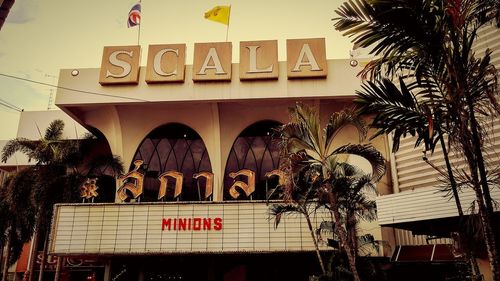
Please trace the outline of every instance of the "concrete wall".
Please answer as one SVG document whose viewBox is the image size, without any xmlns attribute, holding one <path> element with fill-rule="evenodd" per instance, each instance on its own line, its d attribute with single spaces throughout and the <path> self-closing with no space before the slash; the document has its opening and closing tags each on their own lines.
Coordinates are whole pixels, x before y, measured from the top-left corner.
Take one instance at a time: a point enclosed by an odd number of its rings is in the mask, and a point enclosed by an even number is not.
<svg viewBox="0 0 500 281">
<path fill-rule="evenodd" d="M 287 80 L 286 62 L 280 62 L 279 80 L 269 80 L 239 81 L 238 74 L 239 64 L 232 64 L 233 74 L 231 82 L 201 82 L 193 83 L 192 78 L 192 66 L 186 65 L 186 80 L 182 83 L 147 84 L 145 80 L 145 68 L 141 67 L 138 85 L 102 86 L 98 83 L 99 69 L 78 69 L 78 75 L 72 76 L 72 69 L 62 69 L 59 75 L 59 87 L 55 103 L 60 107 L 77 106 L 95 104 L 111 104 L 184 101 L 184 102 L 207 101 L 227 101 L 257 99 L 319 97 L 328 98 L 354 96 L 355 90 L 360 89 L 360 79 L 355 76 L 360 71 L 361 67 L 351 67 L 348 60 L 328 60 L 328 78 L 302 79 Z"/>
</svg>

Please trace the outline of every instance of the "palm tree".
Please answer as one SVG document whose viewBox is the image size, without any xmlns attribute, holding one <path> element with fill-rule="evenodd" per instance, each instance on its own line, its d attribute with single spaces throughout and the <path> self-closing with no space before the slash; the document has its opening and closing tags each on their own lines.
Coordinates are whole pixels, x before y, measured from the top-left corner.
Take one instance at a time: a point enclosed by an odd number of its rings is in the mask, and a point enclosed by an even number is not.
<svg viewBox="0 0 500 281">
<path fill-rule="evenodd" d="M 306 220 L 311 237 L 314 244 L 317 258 L 323 275 L 328 274 L 321 255 L 318 242 L 318 237 L 315 233 L 312 223 L 312 217 L 316 209 L 314 200 L 317 198 L 317 184 L 315 174 L 311 175 L 306 169 L 302 169 L 302 171 L 296 171 L 292 174 L 288 169 L 291 166 L 288 164 L 283 164 L 281 169 L 287 172 L 285 172 L 288 177 L 293 176 L 292 181 L 286 181 L 286 185 L 278 186 L 269 193 L 276 194 L 278 199 L 284 200 L 284 203 L 279 203 L 273 204 L 270 208 L 270 213 L 275 219 L 275 227 L 278 227 L 283 215 L 298 214 L 303 215 Z M 285 163 L 290 161 L 290 159 L 284 159 Z"/>
<path fill-rule="evenodd" d="M 498 94 L 498 88 L 496 70 L 490 62 L 490 54 L 489 50 L 481 59 L 475 56 L 473 49 L 478 29 L 498 19 L 499 13 L 499 1 L 457 0 L 428 0 L 422 1 L 400 0 L 389 1 L 377 0 L 356 0 L 343 4 L 337 11 L 339 16 L 336 20 L 335 27 L 346 35 L 354 37 L 353 42 L 362 47 L 371 47 L 376 58 L 367 65 L 360 75 L 371 80 L 375 83 L 367 83 L 359 99 L 364 101 L 365 111 L 375 113 L 380 125 L 387 122 L 389 126 L 383 129 L 379 128 L 379 133 L 395 132 L 396 137 L 409 133 L 413 135 L 418 134 L 421 141 L 427 132 L 427 143 L 442 142 L 442 135 L 446 134 L 453 148 L 464 155 L 469 167 L 469 185 L 475 192 L 487 250 L 495 281 L 500 279 L 500 267 L 495 238 L 491 229 L 492 203 L 489 190 L 488 170 L 483 156 L 484 148 L 485 130 L 481 121 L 487 116 L 498 116 L 499 107 L 495 98 Z M 395 97 L 393 89 L 397 88 L 389 79 L 400 79 L 399 85 L 407 101 L 414 99 L 416 107 L 406 103 L 390 102 Z M 377 101 L 377 108 L 369 106 L 367 96 Z M 452 167 L 447 166 L 449 175 Z"/>
<path fill-rule="evenodd" d="M 374 82 L 368 81 L 362 86 L 363 90 L 357 92 L 358 98 L 354 101 L 360 105 L 360 114 L 376 114 L 370 126 L 378 130 L 374 137 L 384 134 L 392 134 L 393 144 L 392 151 L 397 152 L 402 137 L 408 135 L 415 136 L 415 147 L 423 143 L 426 151 L 434 152 L 437 146 L 441 147 L 446 168 L 444 171 L 430 162 L 424 153 L 423 160 L 438 172 L 447 183 L 439 189 L 454 198 L 460 222 L 459 229 L 461 241 L 476 239 L 470 235 L 469 229 L 459 196 L 459 191 L 463 184 L 457 183 L 460 172 L 456 173 L 456 169 L 451 161 L 445 139 L 448 135 L 444 129 L 450 125 L 443 118 L 442 109 L 431 108 L 430 100 L 425 99 L 425 93 L 419 92 L 415 95 L 410 92 L 404 80 L 399 78 L 399 89 L 389 78 Z M 479 274 L 478 265 L 472 248 L 467 246 L 464 250 L 475 273 Z M 465 245 L 471 245 L 471 243 L 461 243 Z"/>
<path fill-rule="evenodd" d="M 7 279 L 7 268 L 11 265 L 18 259 L 21 254 L 22 248 L 25 243 L 29 242 L 32 234 L 35 223 L 36 208 L 31 195 L 31 186 L 35 183 L 32 174 L 27 170 L 22 170 L 8 177 L 0 191 L 0 215 L 2 218 L 0 225 L 0 240 L 1 244 L 6 246 L 6 254 L 5 266 L 3 269 L 2 281 Z"/>
<path fill-rule="evenodd" d="M 360 169 L 347 163 L 339 163 L 333 178 L 334 185 L 338 188 L 339 206 L 340 212 L 343 219 L 343 223 L 347 232 L 348 240 L 352 249 L 357 252 L 360 247 L 358 246 L 359 237 L 358 228 L 360 220 L 369 221 L 373 221 L 377 219 L 376 210 L 376 204 L 374 198 L 370 198 L 369 194 L 373 195 L 376 194 L 376 188 L 369 175 L 364 174 Z"/>
<path fill-rule="evenodd" d="M 334 227 L 336 223 L 340 224 L 346 229 L 348 241 L 352 250 L 354 255 L 371 255 L 374 250 L 378 253 L 383 242 L 375 240 L 372 234 L 359 235 L 359 223 L 361 220 L 370 222 L 376 220 L 377 216 L 376 211 L 376 204 L 374 200 L 374 196 L 377 192 L 375 186 L 371 179 L 370 175 L 366 174 L 356 166 L 346 163 L 336 163 L 336 168 L 332 180 L 337 189 L 339 201 L 339 210 L 342 221 L 338 222 L 323 222 L 318 230 L 319 236 L 323 232 L 330 233 L 334 233 Z M 340 279 L 341 273 L 345 271 L 341 266 L 335 270 L 330 269 L 330 274 Z M 373 278 L 372 274 L 376 272 L 373 267 L 370 271 L 363 270 L 365 278 Z M 329 245 L 338 249 L 338 243 L 329 239 Z M 334 254 L 336 260 L 342 261 L 342 256 Z M 328 202 L 323 202 L 320 200 L 318 205 L 328 205 Z M 364 268 L 370 263 L 364 262 L 362 266 Z M 357 262 L 358 268 L 361 263 Z"/>
<path fill-rule="evenodd" d="M 92 137 L 88 136 L 82 140 L 67 140 L 62 138 L 64 123 L 60 120 L 54 120 L 49 126 L 39 140 L 35 141 L 23 138 L 17 138 L 7 142 L 2 151 L 2 158 L 4 162 L 16 152 L 21 152 L 27 155 L 29 159 L 35 161 L 35 165 L 26 168 L 20 175 L 27 174 L 32 181 L 28 184 L 22 182 L 15 185 L 15 189 L 27 189 L 29 192 L 25 198 L 12 199 L 12 205 L 17 206 L 23 199 L 32 198 L 36 210 L 32 216 L 36 224 L 31 229 L 28 238 L 32 238 L 33 245 L 31 255 L 32 257 L 36 256 L 38 240 L 41 235 L 45 233 L 45 245 L 48 235 L 52 214 L 52 207 L 55 203 L 66 202 L 77 202 L 79 198 L 79 189 L 86 177 L 91 176 L 98 171 L 98 167 L 105 164 L 111 168 L 113 176 L 124 172 L 120 158 L 106 155 L 90 160 L 86 154 L 90 151 L 84 149 L 86 144 Z M 33 279 L 34 258 L 32 258 L 25 275 L 29 281 Z M 46 254 L 45 248 L 42 257 L 39 280 L 43 279 L 43 266 L 45 262 Z"/>
<path fill-rule="evenodd" d="M 345 187 L 338 182 L 338 173 L 342 173 L 342 164 L 348 161 L 350 155 L 356 155 L 362 157 L 370 163 L 372 168 L 371 183 L 379 180 L 385 172 L 385 161 L 380 153 L 372 146 L 368 144 L 348 144 L 338 146 L 334 141 L 337 134 L 345 127 L 351 125 L 357 128 L 360 133 L 360 141 L 366 137 L 366 128 L 364 123 L 355 113 L 353 109 L 341 111 L 333 114 L 327 122 L 326 126 L 322 131 L 318 113 L 313 109 L 304 105 L 297 104 L 294 108 L 290 108 L 291 116 L 291 122 L 282 126 L 278 131 L 281 151 L 282 155 L 290 161 L 285 161 L 290 166 L 286 169 L 291 172 L 292 177 L 298 176 L 302 173 L 311 178 L 315 186 L 315 195 L 319 202 L 330 211 L 331 219 L 334 223 L 334 231 L 340 241 L 340 247 L 345 251 L 354 280 L 360 280 L 356 267 L 356 249 L 351 248 L 353 244 L 350 240 L 348 230 L 342 222 L 346 220 L 341 214 L 342 197 L 340 197 Z M 304 189 L 299 180 L 284 190 L 289 198 L 294 196 L 294 192 L 298 189 Z"/>
</svg>

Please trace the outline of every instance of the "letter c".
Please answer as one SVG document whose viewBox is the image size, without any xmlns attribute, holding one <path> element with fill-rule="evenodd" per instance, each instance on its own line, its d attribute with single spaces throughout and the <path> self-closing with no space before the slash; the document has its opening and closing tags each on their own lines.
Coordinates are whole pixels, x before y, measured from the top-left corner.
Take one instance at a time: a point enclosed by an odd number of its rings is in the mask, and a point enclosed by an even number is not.
<svg viewBox="0 0 500 281">
<path fill-rule="evenodd" d="M 172 76 L 177 74 L 177 68 L 172 72 L 168 73 L 164 72 L 161 67 L 161 60 L 164 54 L 168 52 L 171 52 L 176 54 L 178 58 L 179 54 L 179 50 L 177 49 L 162 49 L 155 55 L 154 59 L 153 68 L 155 72 L 159 75 L 164 76 Z"/>
</svg>

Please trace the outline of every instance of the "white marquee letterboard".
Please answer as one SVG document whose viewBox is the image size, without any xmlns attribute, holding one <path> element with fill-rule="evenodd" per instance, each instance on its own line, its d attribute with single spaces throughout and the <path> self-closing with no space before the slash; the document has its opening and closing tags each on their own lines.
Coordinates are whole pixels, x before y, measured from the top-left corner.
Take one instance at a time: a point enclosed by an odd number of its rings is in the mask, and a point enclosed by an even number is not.
<svg viewBox="0 0 500 281">
<path fill-rule="evenodd" d="M 50 244 L 50 253 L 74 255 L 85 254 L 147 254 L 209 252 L 247 252 L 304 251 L 314 250 L 314 245 L 305 219 L 300 215 L 289 215 L 283 217 L 278 227 L 274 229 L 274 217 L 269 215 L 269 206 L 264 202 L 243 202 L 239 203 L 161 203 L 97 204 L 56 204 Z M 326 211 L 317 211 L 313 216 L 313 227 L 317 228 L 320 223 L 328 217 Z"/>
</svg>

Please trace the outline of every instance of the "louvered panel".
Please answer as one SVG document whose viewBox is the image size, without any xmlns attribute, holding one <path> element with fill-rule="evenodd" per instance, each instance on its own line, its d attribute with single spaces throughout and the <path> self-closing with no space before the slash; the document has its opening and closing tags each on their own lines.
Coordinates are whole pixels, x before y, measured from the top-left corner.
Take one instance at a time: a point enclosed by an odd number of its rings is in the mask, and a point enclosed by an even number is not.
<svg viewBox="0 0 500 281">
<path fill-rule="evenodd" d="M 398 185 L 400 190 L 404 190 L 431 186 L 435 184 L 439 175 L 437 171 L 436 171 L 422 160 L 423 153 L 422 152 L 422 148 L 414 148 L 415 138 L 410 137 L 401 140 L 400 148 L 395 155 L 397 176 Z"/>
<path fill-rule="evenodd" d="M 435 187 L 441 184 L 441 175 L 432 167 L 423 160 L 422 146 L 415 148 L 414 146 L 416 138 L 410 137 L 401 140 L 400 150 L 395 153 L 395 166 L 397 173 L 396 178 L 400 190 L 405 190 L 429 187 Z M 487 165 L 493 169 L 500 165 L 500 119 L 491 122 L 484 127 L 488 132 L 488 139 L 484 151 L 484 155 Z M 434 165 L 446 173 L 446 165 L 443 157 L 441 145 L 438 145 L 433 154 L 427 153 L 427 159 Z M 467 165 L 466 160 L 461 153 L 451 150 L 449 153 L 451 162 L 455 168 L 467 170 Z"/>
<path fill-rule="evenodd" d="M 477 56 L 483 56 L 486 49 L 490 49 L 492 51 L 491 58 L 491 63 L 496 66 L 497 69 L 500 69 L 500 34 L 499 30 L 496 26 L 492 24 L 478 31 L 478 37 L 474 46 L 475 51 Z"/>
<path fill-rule="evenodd" d="M 395 233 L 396 245 L 417 245 L 440 244 L 451 244 L 451 239 L 445 238 L 440 238 L 436 239 L 426 235 L 413 235 L 411 231 L 400 229 L 395 229 Z"/>
<path fill-rule="evenodd" d="M 444 196 L 445 194 L 436 190 L 434 187 L 426 187 L 408 191 L 387 195 L 377 197 L 378 220 L 380 225 L 388 225 L 409 222 L 435 219 L 451 217 L 457 216 L 458 214 L 454 200 Z M 460 199 L 462 203 L 464 213 L 469 214 L 471 210 L 471 206 L 475 199 L 475 195 L 473 189 L 464 189 L 460 194 Z M 500 200 L 500 188 L 491 189 L 491 195 L 494 200 Z M 496 211 L 500 210 L 500 206 L 496 206 Z"/>
</svg>

